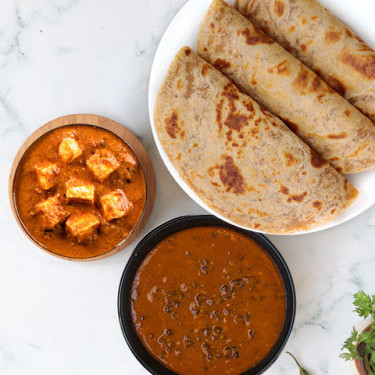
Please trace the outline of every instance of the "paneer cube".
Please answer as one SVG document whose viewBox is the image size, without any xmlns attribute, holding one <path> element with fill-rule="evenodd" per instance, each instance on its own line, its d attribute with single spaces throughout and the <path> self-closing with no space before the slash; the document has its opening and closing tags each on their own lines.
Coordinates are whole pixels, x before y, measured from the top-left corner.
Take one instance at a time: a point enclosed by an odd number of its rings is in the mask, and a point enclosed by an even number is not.
<svg viewBox="0 0 375 375">
<path fill-rule="evenodd" d="M 66 218 L 68 214 L 65 210 L 62 204 L 62 197 L 58 194 L 45 200 L 39 203 L 35 207 L 35 213 L 42 215 L 43 227 L 50 229 L 52 228 Z"/>
<path fill-rule="evenodd" d="M 125 194 L 120 188 L 116 190 L 111 192 L 101 197 L 100 201 L 103 213 L 104 218 L 108 221 L 115 219 L 120 218 L 124 216 L 133 208 L 133 204 L 128 200 Z"/>
<path fill-rule="evenodd" d="M 135 158 L 129 153 L 128 152 L 123 154 L 123 160 L 122 160 L 125 167 L 129 169 L 130 171 L 134 171 L 137 164 L 137 162 Z"/>
<path fill-rule="evenodd" d="M 61 160 L 65 163 L 70 163 L 82 154 L 82 151 L 77 142 L 74 138 L 68 137 L 67 136 L 60 144 L 58 148 L 58 153 Z"/>
<path fill-rule="evenodd" d="M 69 234 L 76 238 L 77 242 L 82 242 L 89 239 L 96 233 L 96 231 L 100 224 L 100 220 L 96 215 L 92 213 L 87 212 L 85 213 L 80 213 L 74 214 L 68 218 L 65 224 L 66 230 Z"/>
<path fill-rule="evenodd" d="M 96 153 L 89 158 L 86 162 L 87 167 L 98 181 L 102 182 L 110 176 L 115 170 L 119 168 L 120 164 L 117 160 L 112 153 L 105 149 L 98 149 Z"/>
<path fill-rule="evenodd" d="M 133 175 L 136 170 L 137 164 L 137 160 L 128 152 L 126 152 L 121 155 L 120 163 L 121 161 L 121 166 L 124 167 L 119 169 L 120 178 L 128 180 L 131 180 Z"/>
<path fill-rule="evenodd" d="M 71 178 L 66 182 L 66 196 L 69 202 L 74 202 L 87 204 L 92 205 L 94 204 L 95 192 L 95 185 L 89 184 L 77 179 Z"/>
<path fill-rule="evenodd" d="M 57 164 L 49 162 L 44 162 L 35 166 L 35 170 L 39 184 L 43 190 L 48 190 L 55 186 L 57 183 L 57 178 L 59 174 L 59 169 L 57 165 Z"/>
</svg>

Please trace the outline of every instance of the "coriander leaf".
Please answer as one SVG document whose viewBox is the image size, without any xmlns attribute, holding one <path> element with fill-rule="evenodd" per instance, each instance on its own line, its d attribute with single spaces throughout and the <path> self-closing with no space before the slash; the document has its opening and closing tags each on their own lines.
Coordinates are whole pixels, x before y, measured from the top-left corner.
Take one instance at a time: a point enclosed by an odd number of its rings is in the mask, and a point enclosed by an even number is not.
<svg viewBox="0 0 375 375">
<path fill-rule="evenodd" d="M 351 335 L 344 343 L 342 347 L 342 350 L 346 350 L 347 351 L 342 353 L 341 352 L 340 357 L 348 361 L 348 360 L 361 359 L 357 349 L 357 343 L 358 333 L 354 327 L 353 328 Z"/>
<path fill-rule="evenodd" d="M 301 367 L 301 366 L 297 360 L 294 356 L 294 355 L 289 352 L 285 352 L 288 354 L 293 358 L 299 369 L 300 373 L 300 375 L 309 375 L 307 371 Z"/>
<path fill-rule="evenodd" d="M 354 301 L 353 303 L 356 307 L 355 311 L 359 314 L 358 315 L 366 319 L 369 315 L 374 316 L 375 312 L 375 305 L 374 303 L 375 299 L 375 295 L 371 297 L 371 296 L 367 294 L 363 291 L 360 291 L 355 294 L 354 295 Z"/>
</svg>

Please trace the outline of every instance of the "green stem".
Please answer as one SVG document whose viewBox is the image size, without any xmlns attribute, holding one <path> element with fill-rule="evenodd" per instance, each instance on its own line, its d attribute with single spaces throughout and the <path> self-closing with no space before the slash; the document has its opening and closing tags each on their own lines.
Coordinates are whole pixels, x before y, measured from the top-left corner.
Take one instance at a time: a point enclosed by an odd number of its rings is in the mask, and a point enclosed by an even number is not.
<svg viewBox="0 0 375 375">
<path fill-rule="evenodd" d="M 371 369 L 369 361 L 369 357 L 367 353 L 363 358 L 363 362 L 364 368 L 367 374 L 369 374 L 373 373 Z"/>
<path fill-rule="evenodd" d="M 285 352 L 288 354 L 293 358 L 299 369 L 300 373 L 300 375 L 309 375 L 307 371 L 304 369 L 302 367 L 294 356 L 294 355 L 289 352 Z"/>
</svg>

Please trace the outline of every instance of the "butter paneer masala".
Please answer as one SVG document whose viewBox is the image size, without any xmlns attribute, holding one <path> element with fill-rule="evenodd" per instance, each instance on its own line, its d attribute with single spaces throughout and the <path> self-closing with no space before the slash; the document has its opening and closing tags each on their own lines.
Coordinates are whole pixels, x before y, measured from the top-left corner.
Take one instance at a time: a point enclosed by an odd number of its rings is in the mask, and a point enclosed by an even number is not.
<svg viewBox="0 0 375 375">
<path fill-rule="evenodd" d="M 286 307 L 285 287 L 275 264 L 265 251 L 247 236 L 232 230 L 216 227 L 196 227 L 181 231 L 163 240 L 153 249 L 140 266 L 133 283 L 131 306 L 134 326 L 143 344 L 155 358 L 179 375 L 204 374 L 237 375 L 256 365 L 267 355 L 278 339 L 284 323 Z"/>
<path fill-rule="evenodd" d="M 103 254 L 111 250 L 126 238 L 139 222 L 143 212 L 146 196 L 146 185 L 143 171 L 135 155 L 125 142 L 109 131 L 89 125 L 76 125 L 59 128 L 48 133 L 35 142 L 25 153 L 17 169 L 14 188 L 15 202 L 19 216 L 27 232 L 39 243 L 52 252 L 63 256 L 75 258 L 88 258 Z"/>
</svg>

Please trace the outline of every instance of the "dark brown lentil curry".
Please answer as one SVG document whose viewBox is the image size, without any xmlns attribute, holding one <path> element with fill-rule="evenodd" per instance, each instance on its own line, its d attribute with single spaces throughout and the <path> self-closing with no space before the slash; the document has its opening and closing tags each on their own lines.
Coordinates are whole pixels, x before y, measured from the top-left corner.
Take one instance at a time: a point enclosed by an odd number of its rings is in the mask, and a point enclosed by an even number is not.
<svg viewBox="0 0 375 375">
<path fill-rule="evenodd" d="M 146 196 L 146 185 L 143 171 L 134 153 L 119 137 L 104 129 L 86 125 L 73 125 L 59 128 L 47 133 L 30 146 L 21 160 L 16 172 L 14 188 L 15 205 L 19 216 L 27 232 L 39 243 L 54 253 L 71 258 L 89 258 L 104 254 L 112 249 L 126 238 L 138 223 L 143 213 Z"/>
<path fill-rule="evenodd" d="M 279 337 L 285 318 L 286 302 L 284 285 L 280 275 L 273 261 L 260 246 L 246 236 L 235 231 L 217 227 L 195 227 L 177 233 L 163 240 L 151 251 L 138 270 L 133 284 L 131 305 L 133 322 L 139 337 L 144 345 L 153 356 L 171 370 L 181 375 L 202 374 L 239 374 L 249 369 L 261 361 L 271 349 Z"/>
</svg>

